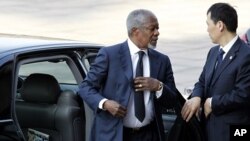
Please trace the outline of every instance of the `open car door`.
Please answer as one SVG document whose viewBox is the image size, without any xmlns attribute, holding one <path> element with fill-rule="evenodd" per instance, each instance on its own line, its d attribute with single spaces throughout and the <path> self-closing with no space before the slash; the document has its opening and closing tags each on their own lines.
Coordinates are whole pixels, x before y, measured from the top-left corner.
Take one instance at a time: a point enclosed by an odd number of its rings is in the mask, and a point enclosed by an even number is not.
<svg viewBox="0 0 250 141">
<path fill-rule="evenodd" d="M 175 120 L 174 124 L 171 129 L 168 135 L 168 141 L 205 141 L 205 137 L 201 127 L 200 121 L 198 120 L 196 116 L 193 116 L 190 120 L 189 122 L 184 121 L 181 115 L 181 110 L 186 100 L 178 91 L 177 99 L 178 97 L 178 101 L 177 104 L 175 108 L 176 116 L 177 116 Z"/>
</svg>

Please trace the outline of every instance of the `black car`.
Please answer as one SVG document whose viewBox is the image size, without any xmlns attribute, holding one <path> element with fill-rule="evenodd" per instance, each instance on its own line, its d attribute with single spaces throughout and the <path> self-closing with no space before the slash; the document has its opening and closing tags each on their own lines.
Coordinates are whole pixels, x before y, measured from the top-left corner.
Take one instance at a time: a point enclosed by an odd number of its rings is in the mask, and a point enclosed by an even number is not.
<svg viewBox="0 0 250 141">
<path fill-rule="evenodd" d="M 0 38 L 0 109 L 0 141 L 17 140 L 34 140 L 67 141 L 84 141 L 90 125 L 91 113 L 89 109 L 83 104 L 81 99 L 77 96 L 78 84 L 84 79 L 90 64 L 94 59 L 98 51 L 103 45 L 87 43 L 85 42 L 39 37 L 35 37 L 12 35 L 1 35 Z"/>
<path fill-rule="evenodd" d="M 88 43 L 84 42 L 51 38 L 11 35 L 0 35 L 0 122 L 0 141 L 8 141 L 12 140 L 21 141 L 25 140 L 30 141 L 36 140 L 37 141 L 83 141 L 88 139 L 88 134 L 91 127 L 91 121 L 93 117 L 93 113 L 77 94 L 78 86 L 84 79 L 88 71 L 89 67 L 94 60 L 99 50 L 103 45 Z M 167 136 L 176 119 L 175 109 L 164 109 L 163 116 L 166 136 Z"/>
</svg>

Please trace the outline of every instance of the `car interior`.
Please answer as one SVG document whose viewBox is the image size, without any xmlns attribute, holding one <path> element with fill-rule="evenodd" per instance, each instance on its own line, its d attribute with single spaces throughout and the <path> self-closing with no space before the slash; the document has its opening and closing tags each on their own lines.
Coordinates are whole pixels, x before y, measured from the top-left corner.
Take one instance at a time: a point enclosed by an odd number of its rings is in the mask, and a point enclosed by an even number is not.
<svg viewBox="0 0 250 141">
<path fill-rule="evenodd" d="M 58 60 L 54 59 L 50 60 L 48 59 L 41 59 L 40 61 L 28 62 L 22 62 L 20 66 L 19 65 L 17 94 L 16 98 L 15 107 L 17 119 L 23 134 L 26 140 L 31 140 L 40 139 L 44 141 L 48 140 L 51 141 L 74 141 L 85 140 L 85 111 L 83 102 L 81 98 L 76 94 L 76 90 L 78 86 L 70 67 L 69 66 L 68 59 L 64 59 L 60 58 Z"/>
<path fill-rule="evenodd" d="M 22 100 L 16 101 L 16 112 L 18 120 L 26 139 L 34 138 L 38 136 L 49 139 L 55 141 L 83 140 L 85 136 L 84 133 L 84 111 L 82 108 L 83 104 L 77 98 L 73 91 L 68 90 L 66 91 L 61 91 L 58 82 L 52 75 L 35 73 L 28 76 L 25 80 L 21 89 L 20 93 Z"/>
</svg>

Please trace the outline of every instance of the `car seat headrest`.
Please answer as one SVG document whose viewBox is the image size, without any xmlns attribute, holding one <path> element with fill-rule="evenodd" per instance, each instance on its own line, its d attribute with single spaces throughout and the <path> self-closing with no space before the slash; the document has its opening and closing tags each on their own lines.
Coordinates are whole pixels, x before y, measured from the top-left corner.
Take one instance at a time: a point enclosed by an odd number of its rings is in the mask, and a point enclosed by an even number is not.
<svg viewBox="0 0 250 141">
<path fill-rule="evenodd" d="M 30 102 L 45 103 L 56 103 L 60 93 L 60 87 L 58 82 L 53 76 L 46 74 L 42 74 L 36 73 L 28 76 L 24 82 L 21 91 L 21 97 L 22 97 L 24 101 Z"/>
</svg>

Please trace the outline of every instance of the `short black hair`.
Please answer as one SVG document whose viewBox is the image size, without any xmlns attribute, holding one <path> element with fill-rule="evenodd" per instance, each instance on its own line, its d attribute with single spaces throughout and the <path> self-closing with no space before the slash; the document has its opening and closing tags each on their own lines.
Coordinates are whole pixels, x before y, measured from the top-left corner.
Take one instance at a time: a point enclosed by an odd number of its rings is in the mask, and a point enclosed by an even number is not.
<svg viewBox="0 0 250 141">
<path fill-rule="evenodd" d="M 216 23 L 219 21 L 221 21 L 225 24 L 228 31 L 235 33 L 238 26 L 238 16 L 236 11 L 232 6 L 227 3 L 215 3 L 208 9 L 207 14 L 211 13 L 211 18 L 215 24 Z"/>
</svg>

